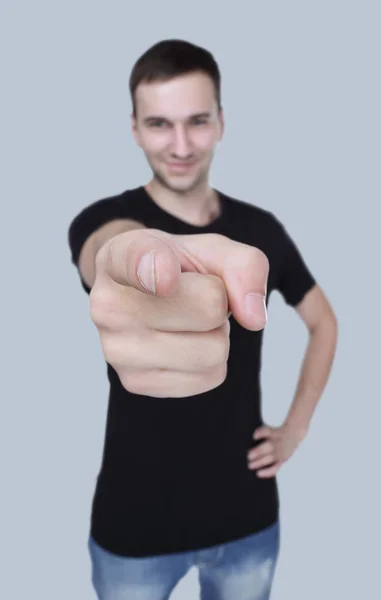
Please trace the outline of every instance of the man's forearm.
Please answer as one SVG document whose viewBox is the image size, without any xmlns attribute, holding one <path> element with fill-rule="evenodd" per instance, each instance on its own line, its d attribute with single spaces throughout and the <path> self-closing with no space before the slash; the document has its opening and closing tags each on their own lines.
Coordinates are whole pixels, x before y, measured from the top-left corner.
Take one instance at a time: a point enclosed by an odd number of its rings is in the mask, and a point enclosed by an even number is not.
<svg viewBox="0 0 381 600">
<path fill-rule="evenodd" d="M 306 435 L 316 406 L 322 395 L 330 374 L 334 358 L 337 341 L 337 325 L 335 319 L 328 317 L 322 320 L 310 334 L 309 342 L 305 354 L 294 398 L 287 416 L 284 422 L 299 431 L 302 438 Z"/>
</svg>

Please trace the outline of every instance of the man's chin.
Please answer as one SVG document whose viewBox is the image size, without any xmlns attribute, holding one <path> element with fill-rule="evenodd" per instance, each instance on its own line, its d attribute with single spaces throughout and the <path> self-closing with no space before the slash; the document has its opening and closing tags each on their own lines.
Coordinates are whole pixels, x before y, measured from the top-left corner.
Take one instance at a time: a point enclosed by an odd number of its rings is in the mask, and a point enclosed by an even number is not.
<svg viewBox="0 0 381 600">
<path fill-rule="evenodd" d="M 199 183 L 199 178 L 191 177 L 193 178 L 185 177 L 164 177 L 156 172 L 154 175 L 155 180 L 162 186 L 176 193 L 186 193 L 190 192 L 196 188 Z"/>
</svg>

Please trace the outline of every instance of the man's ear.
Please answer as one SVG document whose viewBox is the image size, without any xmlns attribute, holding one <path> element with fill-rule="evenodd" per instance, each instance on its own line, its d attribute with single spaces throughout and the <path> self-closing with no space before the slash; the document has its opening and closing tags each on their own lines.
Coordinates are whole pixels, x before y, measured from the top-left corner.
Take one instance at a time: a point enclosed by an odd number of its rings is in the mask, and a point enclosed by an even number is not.
<svg viewBox="0 0 381 600">
<path fill-rule="evenodd" d="M 221 106 L 219 113 L 220 129 L 221 127 L 220 141 L 221 141 L 224 135 L 225 129 L 225 120 L 223 108 Z"/>
<path fill-rule="evenodd" d="M 132 112 L 131 117 L 131 131 L 135 141 L 139 147 L 140 145 L 141 147 L 140 137 L 137 126 L 137 122 L 136 118 Z"/>
</svg>

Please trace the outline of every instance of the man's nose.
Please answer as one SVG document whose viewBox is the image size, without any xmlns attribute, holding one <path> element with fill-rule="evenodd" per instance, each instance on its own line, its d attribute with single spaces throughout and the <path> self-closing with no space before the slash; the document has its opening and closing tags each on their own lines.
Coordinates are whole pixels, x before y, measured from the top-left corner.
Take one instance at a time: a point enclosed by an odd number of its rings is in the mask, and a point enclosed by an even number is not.
<svg viewBox="0 0 381 600">
<path fill-rule="evenodd" d="M 191 146 L 189 138 L 188 133 L 185 127 L 179 127 L 174 130 L 174 134 L 172 148 L 174 154 L 179 158 L 184 159 L 188 158 L 191 153 Z"/>
</svg>

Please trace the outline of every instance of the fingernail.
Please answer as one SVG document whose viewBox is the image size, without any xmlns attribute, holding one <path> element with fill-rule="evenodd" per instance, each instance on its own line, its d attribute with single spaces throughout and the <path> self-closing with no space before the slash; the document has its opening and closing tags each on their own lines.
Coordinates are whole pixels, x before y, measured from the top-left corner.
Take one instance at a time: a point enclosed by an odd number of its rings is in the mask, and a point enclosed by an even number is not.
<svg viewBox="0 0 381 600">
<path fill-rule="evenodd" d="M 264 318 L 267 323 L 267 312 L 266 307 L 265 296 L 257 293 L 248 293 L 244 299 L 244 304 L 245 310 L 251 314 L 253 314 L 262 319 Z"/>
<path fill-rule="evenodd" d="M 156 293 L 155 270 L 155 251 L 151 250 L 143 255 L 138 268 L 137 275 L 140 282 L 144 288 L 151 292 L 155 294 Z"/>
</svg>

